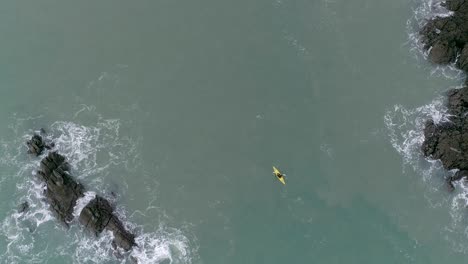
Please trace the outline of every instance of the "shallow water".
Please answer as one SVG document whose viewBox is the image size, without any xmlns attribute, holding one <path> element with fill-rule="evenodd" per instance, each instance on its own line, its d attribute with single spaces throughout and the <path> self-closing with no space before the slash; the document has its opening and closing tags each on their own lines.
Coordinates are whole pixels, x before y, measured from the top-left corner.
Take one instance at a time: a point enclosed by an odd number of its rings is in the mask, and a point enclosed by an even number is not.
<svg viewBox="0 0 468 264">
<path fill-rule="evenodd" d="M 111 252 L 109 233 L 94 239 L 77 224 L 68 231 L 54 219 L 41 199 L 41 186 L 33 174 L 41 159 L 26 155 L 24 141 L 42 126 L 56 142 L 56 149 L 68 157 L 74 175 L 93 193 L 102 195 L 116 204 L 118 214 L 138 236 L 139 247 L 129 254 L 144 263 L 321 263 L 454 263 L 466 259 L 468 247 L 464 190 L 460 187 L 455 194 L 446 193 L 443 183 L 444 172 L 437 162 L 425 161 L 419 152 L 422 136 L 422 124 L 428 116 L 444 120 L 443 92 L 461 84 L 461 76 L 451 68 L 437 68 L 427 63 L 415 39 L 417 29 L 425 18 L 443 12 L 435 1 L 303 0 L 236 1 L 231 3 L 216 1 L 91 1 L 69 2 L 44 0 L 4 2 L 0 22 L 2 66 L 0 72 L 0 151 L 0 263 L 126 263 L 130 255 L 118 260 Z M 273 164 L 285 172 L 287 185 L 281 186 L 270 173 Z M 15 211 L 22 201 L 29 201 L 31 208 L 25 215 Z"/>
</svg>

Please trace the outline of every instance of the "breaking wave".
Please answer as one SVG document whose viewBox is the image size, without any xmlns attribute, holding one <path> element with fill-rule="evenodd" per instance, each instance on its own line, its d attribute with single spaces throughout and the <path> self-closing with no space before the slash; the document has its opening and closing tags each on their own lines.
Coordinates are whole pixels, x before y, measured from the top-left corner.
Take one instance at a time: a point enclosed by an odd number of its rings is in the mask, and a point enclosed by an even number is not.
<svg viewBox="0 0 468 264">
<path fill-rule="evenodd" d="M 440 162 L 424 158 L 421 151 L 421 147 L 424 140 L 424 125 L 427 119 L 432 119 L 437 124 L 443 122 L 447 122 L 449 115 L 445 106 L 445 98 L 439 97 L 428 104 L 414 109 L 408 109 L 401 105 L 396 105 L 391 109 L 387 111 L 384 117 L 384 121 L 387 129 L 391 144 L 395 149 L 403 158 L 404 169 L 408 166 L 412 167 L 415 171 L 421 172 L 425 180 L 430 179 L 435 173 L 443 171 Z"/>
</svg>

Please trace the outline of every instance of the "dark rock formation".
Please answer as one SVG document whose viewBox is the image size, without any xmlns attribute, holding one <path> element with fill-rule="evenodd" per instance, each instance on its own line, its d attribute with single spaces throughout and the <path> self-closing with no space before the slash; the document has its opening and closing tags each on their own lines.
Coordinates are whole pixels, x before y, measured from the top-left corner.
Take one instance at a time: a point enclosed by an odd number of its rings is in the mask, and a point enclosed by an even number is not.
<svg viewBox="0 0 468 264">
<path fill-rule="evenodd" d="M 45 145 L 43 141 L 41 136 L 37 134 L 34 134 L 32 138 L 26 142 L 28 149 L 28 153 L 35 154 L 33 155 L 39 156 L 43 151 L 45 147 Z"/>
<path fill-rule="evenodd" d="M 97 195 L 81 212 L 79 219 L 80 223 L 84 225 L 85 227 L 96 235 L 100 233 L 105 229 L 109 230 L 113 233 L 114 237 L 113 245 L 123 248 L 124 250 L 128 250 L 132 248 L 135 244 L 134 235 L 126 231 L 119 219 L 113 215 L 113 209 L 107 200 Z"/>
<path fill-rule="evenodd" d="M 29 204 L 28 202 L 25 202 L 21 203 L 18 209 L 19 214 L 20 213 L 23 213 L 27 211 L 29 208 Z"/>
<path fill-rule="evenodd" d="M 425 140 L 422 146 L 422 150 L 424 155 L 433 159 L 439 159 L 447 170 L 456 169 L 460 170 L 454 175 L 446 179 L 450 190 L 454 189 L 453 181 L 459 180 L 467 175 L 468 169 L 468 87 L 463 88 L 450 90 L 447 94 L 448 99 L 447 105 L 449 114 L 448 121 L 443 123 L 435 124 L 433 120 L 427 120 L 424 131 Z M 424 48 L 429 51 L 429 58 L 433 63 L 440 64 L 446 64 L 456 62 L 455 65 L 466 73 L 468 72 L 468 0 L 447 0 L 443 4 L 448 10 L 453 11 L 453 15 L 448 17 L 437 17 L 426 24 L 421 31 Z M 464 83 L 468 84 L 468 80 Z"/>
<path fill-rule="evenodd" d="M 41 162 L 40 169 L 37 173 L 46 184 L 47 188 L 45 189 L 44 193 L 51 208 L 59 220 L 61 220 L 66 226 L 73 218 L 73 210 L 77 200 L 78 199 L 83 196 L 84 188 L 80 183 L 76 182 L 68 172 L 69 166 L 64 157 L 56 152 L 50 152 Z"/>
<path fill-rule="evenodd" d="M 43 138 L 43 135 L 45 135 L 45 130 L 41 128 L 40 133 L 35 133 L 30 140 L 27 141 L 26 144 L 28 148 L 28 153 L 33 154 L 37 156 L 41 155 L 43 153 L 44 149 L 50 149 L 54 147 L 54 143 L 53 142 L 49 143 L 46 143 Z"/>
<path fill-rule="evenodd" d="M 454 189 L 453 181 L 458 181 L 464 178 L 465 178 L 465 180 L 468 175 L 468 171 L 464 170 L 461 170 L 456 172 L 454 176 L 449 177 L 446 179 L 449 191 L 453 191 Z"/>
<path fill-rule="evenodd" d="M 110 230 L 113 233 L 115 245 L 124 249 L 124 250 L 128 250 L 135 246 L 135 236 L 126 230 L 121 222 L 117 217 L 113 215 L 110 219 L 106 227 L 106 229 Z"/>
<path fill-rule="evenodd" d="M 453 89 L 448 92 L 448 105 L 449 121 L 437 124 L 430 120 L 426 121 L 424 132 L 425 140 L 422 145 L 422 150 L 424 155 L 433 159 L 439 159 L 447 170 L 456 169 L 460 170 L 457 174 L 447 179 L 450 191 L 454 189 L 452 182 L 461 179 L 468 171 L 468 86 L 460 89 Z"/>
<path fill-rule="evenodd" d="M 73 179 L 69 172 L 70 167 L 65 157 L 55 152 L 49 152 L 47 156 L 41 160 L 40 168 L 37 172 L 38 177 L 47 184 L 44 194 L 51 209 L 59 220 L 68 227 L 74 217 L 73 212 L 78 199 L 84 196 L 85 189 L 83 185 Z M 112 244 L 114 248 L 119 247 L 127 251 L 131 249 L 135 244 L 135 236 L 126 230 L 121 222 L 113 213 L 113 209 L 109 202 L 101 197 L 98 196 L 87 204 L 80 214 L 79 221 L 82 224 L 96 236 L 106 229 L 112 232 L 114 236 L 114 240 Z M 42 152 L 45 146 L 40 135 L 35 134 L 29 142 L 28 146 L 34 146 L 34 150 L 33 154 L 38 155 Z M 23 212 L 27 209 L 28 205 L 27 203 L 21 206 Z"/>
<path fill-rule="evenodd" d="M 421 31 L 424 48 L 429 51 L 429 58 L 433 63 L 440 64 L 446 64 L 455 62 L 457 56 L 461 54 L 468 40 L 468 0 L 447 0 L 443 5 L 449 10 L 454 12 L 453 16 L 445 17 L 437 17 L 426 24 Z"/>
<path fill-rule="evenodd" d="M 461 52 L 456 65 L 457 67 L 465 72 L 468 72 L 468 44 L 465 44 L 465 45 Z"/>
</svg>

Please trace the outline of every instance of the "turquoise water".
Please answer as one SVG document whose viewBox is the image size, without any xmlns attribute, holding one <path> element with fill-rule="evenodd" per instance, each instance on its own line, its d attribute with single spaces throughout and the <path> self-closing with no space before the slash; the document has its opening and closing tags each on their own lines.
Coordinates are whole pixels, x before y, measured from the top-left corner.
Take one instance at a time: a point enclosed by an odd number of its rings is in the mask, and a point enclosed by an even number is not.
<svg viewBox="0 0 468 264">
<path fill-rule="evenodd" d="M 438 165 L 424 160 L 418 150 L 421 139 L 421 123 L 426 117 L 444 116 L 442 92 L 462 82 L 454 70 L 427 65 L 413 38 L 420 21 L 434 13 L 428 1 L 356 1 L 334 0 L 312 1 L 168 1 L 68 1 L 6 1 L 1 9 L 0 80 L 0 154 L 0 263 L 129 263 L 112 255 L 108 233 L 94 239 L 77 224 L 67 231 L 50 214 L 41 199 L 40 186 L 32 174 L 41 159 L 27 156 L 24 141 L 42 126 L 56 142 L 58 151 L 66 155 L 73 167 L 72 173 L 92 192 L 104 195 L 116 205 L 118 214 L 138 236 L 139 247 L 129 254 L 144 263 L 454 263 L 465 260 L 468 247 L 464 193 L 461 187 L 455 195 L 445 192 L 442 177 L 445 173 Z M 272 164 L 288 174 L 283 187 L 270 173 Z M 22 201 L 29 201 L 32 209 L 23 215 L 15 212 Z"/>
</svg>

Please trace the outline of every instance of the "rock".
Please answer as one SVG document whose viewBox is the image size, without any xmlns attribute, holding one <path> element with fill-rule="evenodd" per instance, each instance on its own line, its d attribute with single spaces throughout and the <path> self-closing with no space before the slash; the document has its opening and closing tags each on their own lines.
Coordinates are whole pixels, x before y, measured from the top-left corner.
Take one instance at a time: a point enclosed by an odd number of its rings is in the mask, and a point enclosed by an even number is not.
<svg viewBox="0 0 468 264">
<path fill-rule="evenodd" d="M 132 264 L 138 264 L 139 263 L 137 259 L 133 256 L 130 256 L 129 258 Z"/>
<path fill-rule="evenodd" d="M 450 192 L 454 191 L 455 188 L 453 183 L 454 181 L 458 181 L 462 179 L 462 178 L 466 178 L 468 175 L 468 171 L 466 170 L 463 170 L 459 171 L 454 175 L 450 177 L 446 178 L 447 186 L 448 184 L 448 189 Z"/>
<path fill-rule="evenodd" d="M 80 223 L 95 234 L 96 236 L 102 232 L 106 227 L 109 221 L 112 216 L 112 212 L 113 210 L 108 201 L 103 198 L 97 195 L 96 198 L 89 202 L 83 209 L 80 214 L 79 219 Z"/>
<path fill-rule="evenodd" d="M 38 174 L 46 184 L 45 196 L 52 210 L 63 223 L 67 225 L 73 218 L 73 209 L 76 204 L 77 199 L 83 196 L 84 192 L 84 187 L 79 183 L 74 180 L 68 172 L 69 165 L 65 162 L 65 157 L 55 152 L 50 152 L 41 162 Z"/>
<path fill-rule="evenodd" d="M 31 139 L 26 142 L 26 144 L 28 148 L 28 153 L 33 154 L 37 156 L 41 155 L 43 153 L 44 149 L 51 149 L 56 145 L 52 142 L 47 142 L 45 141 L 43 136 L 47 134 L 46 133 L 45 130 L 41 128 L 40 132 L 33 135 Z"/>
<path fill-rule="evenodd" d="M 466 10 L 468 7 L 466 4 L 468 2 L 465 0 L 448 0 L 440 4 L 449 10 L 452 11 L 457 11 L 466 12 Z"/>
<path fill-rule="evenodd" d="M 429 51 L 429 59 L 432 63 L 439 64 L 446 64 L 454 62 L 461 53 L 468 41 L 468 0 L 448 0 L 443 4 L 447 9 L 454 12 L 452 16 L 444 17 L 436 17 L 430 21 L 422 28 L 420 32 L 425 49 Z"/>
<path fill-rule="evenodd" d="M 69 174 L 70 166 L 67 162 L 65 157 L 55 152 L 49 152 L 47 156 L 42 159 L 37 174 L 40 180 L 44 181 L 46 185 L 44 192 L 45 199 L 49 204 L 51 209 L 59 220 L 66 226 L 74 219 L 73 211 L 78 199 L 84 196 L 85 189 L 83 185 L 78 182 Z M 113 208 L 107 200 L 99 196 L 97 196 L 86 205 L 80 213 L 79 222 L 82 224 L 96 236 L 106 229 L 112 232 L 114 236 L 112 244 L 115 248 L 119 247 L 127 251 L 131 249 L 135 244 L 135 236 L 126 230 L 121 222 L 113 213 Z M 45 148 L 41 135 L 34 135 L 32 139 L 26 144 L 37 154 Z M 18 211 L 24 211 L 28 208 L 28 203 L 23 203 Z"/>
<path fill-rule="evenodd" d="M 457 67 L 465 72 L 468 72 L 468 44 L 465 44 L 465 45 L 461 52 L 456 65 Z"/>
<path fill-rule="evenodd" d="M 447 189 L 449 192 L 453 192 L 455 190 L 455 186 L 454 186 L 453 182 L 449 176 L 446 180 L 447 185 Z"/>
<path fill-rule="evenodd" d="M 460 169 L 456 174 L 446 179 L 447 184 L 450 191 L 454 190 L 453 182 L 465 177 L 468 175 L 468 86 L 468 79 L 465 83 L 467 87 L 451 90 L 447 94 L 448 97 L 447 104 L 449 116 L 447 122 L 435 124 L 433 120 L 428 120 L 425 125 L 424 133 L 425 139 L 422 145 L 422 151 L 425 156 L 434 159 L 439 159 L 447 170 L 456 169 Z M 437 17 L 427 22 L 420 32 L 425 49 L 429 51 L 429 59 L 432 63 L 439 64 L 447 64 L 456 62 L 455 66 L 467 73 L 468 73 L 468 0 L 447 0 L 441 4 L 449 10 L 454 12 L 451 16 L 443 17 Z"/>
<path fill-rule="evenodd" d="M 462 134 L 462 124 L 449 122 L 436 125 L 431 121 L 427 121 L 425 131 L 424 129 L 425 140 L 422 146 L 422 150 L 425 156 L 441 160 L 444 167 L 449 170 L 452 169 L 468 169 L 468 153 L 464 152 L 468 149 L 462 142 L 463 137 Z"/>
<path fill-rule="evenodd" d="M 29 208 L 29 203 L 25 201 L 26 202 L 21 203 L 18 209 L 19 214 L 20 213 L 23 213 L 27 211 Z"/>
<path fill-rule="evenodd" d="M 113 216 L 112 216 L 108 224 L 107 229 L 113 232 L 115 244 L 120 247 L 127 251 L 131 249 L 132 247 L 136 245 L 135 240 L 135 236 L 126 230 L 123 225 L 117 217 Z"/>
<path fill-rule="evenodd" d="M 429 57 L 432 63 L 439 64 L 448 64 L 454 61 L 455 61 L 457 53 L 457 48 L 454 42 L 449 43 L 447 40 L 441 40 L 439 41 L 435 41 L 432 45 L 432 47 L 429 53 Z"/>
<path fill-rule="evenodd" d="M 26 144 L 28 148 L 28 153 L 38 156 L 41 155 L 45 147 L 45 145 L 41 136 L 37 134 L 34 134 L 31 139 L 26 142 Z"/>
<path fill-rule="evenodd" d="M 459 169 L 459 172 L 448 180 L 450 188 L 448 189 L 453 189 L 452 182 L 460 179 L 463 172 L 464 176 L 468 170 L 468 87 L 463 88 L 451 90 L 447 93 L 448 97 L 447 105 L 449 114 L 448 120 L 450 121 L 436 124 L 431 120 L 426 121 L 424 132 L 425 139 L 422 145 L 422 151 L 425 156 L 434 159 L 439 159 L 447 170 L 455 169 Z"/>
<path fill-rule="evenodd" d="M 128 232 L 117 217 L 113 215 L 113 209 L 109 202 L 100 196 L 96 196 L 82 211 L 79 218 L 80 223 L 82 224 L 96 235 L 100 234 L 105 228 L 113 233 L 114 237 L 113 245 L 120 247 L 127 251 L 131 249 L 135 244 L 134 235 Z"/>
</svg>

